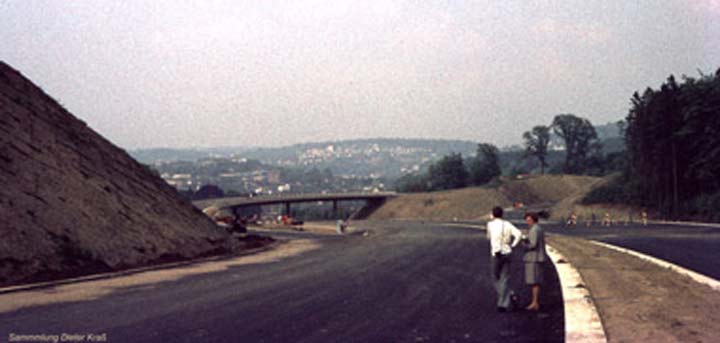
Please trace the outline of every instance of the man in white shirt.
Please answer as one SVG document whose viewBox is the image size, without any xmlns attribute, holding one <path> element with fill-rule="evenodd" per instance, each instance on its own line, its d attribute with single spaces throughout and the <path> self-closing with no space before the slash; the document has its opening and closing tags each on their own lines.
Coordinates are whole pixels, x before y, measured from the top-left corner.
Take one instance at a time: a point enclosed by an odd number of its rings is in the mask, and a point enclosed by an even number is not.
<svg viewBox="0 0 720 343">
<path fill-rule="evenodd" d="M 501 207 L 495 207 L 492 211 L 492 220 L 487 223 L 487 237 L 490 241 L 491 252 L 491 272 L 498 297 L 497 304 L 497 311 L 504 312 L 510 309 L 511 303 L 514 293 L 508 285 L 510 276 L 510 256 L 513 248 L 521 241 L 522 232 L 511 223 L 502 219 L 503 211 Z"/>
</svg>

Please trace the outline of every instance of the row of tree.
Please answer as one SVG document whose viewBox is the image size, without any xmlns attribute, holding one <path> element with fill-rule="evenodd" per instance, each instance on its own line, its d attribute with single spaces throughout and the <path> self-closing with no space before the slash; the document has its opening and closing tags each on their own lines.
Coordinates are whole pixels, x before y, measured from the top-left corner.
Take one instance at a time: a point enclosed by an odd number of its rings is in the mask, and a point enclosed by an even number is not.
<svg viewBox="0 0 720 343">
<path fill-rule="evenodd" d="M 599 142 L 594 126 L 587 119 L 578 117 L 572 114 L 561 114 L 554 117 L 551 125 L 547 126 L 542 125 L 536 126 L 523 134 L 525 149 L 522 159 L 532 158 L 538 160 L 541 174 L 544 174 L 548 164 L 547 158 L 551 151 L 551 131 L 564 142 L 565 157 L 563 165 L 555 171 L 562 173 L 571 174 L 605 174 L 608 169 L 607 157 L 602 154 L 602 146 Z M 486 184 L 501 174 L 500 154 L 498 148 L 491 144 L 483 143 L 478 144 L 476 155 L 465 161 L 460 153 L 453 153 L 430 165 L 426 173 L 405 175 L 397 181 L 396 188 L 402 192 L 423 192 L 452 189 Z"/>
<path fill-rule="evenodd" d="M 588 201 L 612 201 L 652 207 L 671 218 L 696 218 L 720 220 L 720 177 L 720 115 L 720 69 L 713 75 L 702 75 L 698 78 L 683 77 L 683 81 L 679 84 L 672 75 L 656 91 L 648 87 L 642 95 L 636 92 L 631 99 L 632 104 L 625 121 L 625 141 L 628 153 L 628 162 L 622 177 L 612 184 L 591 194 Z"/>
<path fill-rule="evenodd" d="M 550 153 L 549 149 L 551 141 L 551 131 L 564 142 L 565 159 L 560 172 L 567 174 L 603 174 L 607 172 L 607 157 L 603 155 L 602 145 L 599 141 L 595 128 L 588 119 L 578 117 L 572 114 L 560 114 L 555 116 L 550 126 L 539 125 L 523 134 L 525 150 L 525 157 L 537 158 L 541 169 L 539 173 L 544 174 L 546 166 L 548 168 L 547 158 Z"/>
<path fill-rule="evenodd" d="M 478 144 L 476 156 L 468 160 L 463 159 L 462 153 L 454 153 L 445 156 L 440 160 L 430 165 L 426 173 L 404 175 L 396 183 L 396 188 L 401 192 L 424 192 L 453 189 L 485 184 L 501 174 L 499 159 L 499 152 L 498 148 L 490 144 L 483 143 Z"/>
</svg>

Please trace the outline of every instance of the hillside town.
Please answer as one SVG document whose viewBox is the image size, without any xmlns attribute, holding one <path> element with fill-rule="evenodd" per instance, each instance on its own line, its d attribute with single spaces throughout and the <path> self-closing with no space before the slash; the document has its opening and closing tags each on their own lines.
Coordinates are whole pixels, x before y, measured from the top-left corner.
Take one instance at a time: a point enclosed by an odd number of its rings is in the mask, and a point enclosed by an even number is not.
<svg viewBox="0 0 720 343">
<path fill-rule="evenodd" d="M 171 161 L 167 157 L 144 161 L 168 183 L 182 193 L 197 193 L 205 186 L 211 185 L 220 188 L 225 195 L 263 195 L 305 193 L 351 192 L 377 192 L 392 189 L 392 182 L 399 177 L 411 173 L 418 173 L 456 147 L 444 141 L 438 142 L 428 140 L 410 143 L 401 140 L 379 140 L 375 141 L 322 143 L 288 148 L 266 149 L 259 152 L 248 152 L 232 156 L 210 156 L 193 161 Z M 473 142 L 463 142 L 462 153 L 470 155 L 475 146 Z"/>
</svg>

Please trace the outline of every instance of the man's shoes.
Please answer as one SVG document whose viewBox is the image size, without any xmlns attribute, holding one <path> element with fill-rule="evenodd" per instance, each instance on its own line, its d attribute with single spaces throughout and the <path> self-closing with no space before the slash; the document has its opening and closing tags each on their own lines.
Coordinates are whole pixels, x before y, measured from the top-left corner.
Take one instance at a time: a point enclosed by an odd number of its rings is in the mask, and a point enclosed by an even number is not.
<svg viewBox="0 0 720 343">
<path fill-rule="evenodd" d="M 510 298 L 510 307 L 514 309 L 520 308 L 519 307 L 519 299 L 517 295 L 513 294 L 512 294 Z"/>
<path fill-rule="evenodd" d="M 507 309 L 503 307 L 498 307 L 496 308 L 497 312 L 504 313 L 502 312 L 507 312 Z"/>
</svg>

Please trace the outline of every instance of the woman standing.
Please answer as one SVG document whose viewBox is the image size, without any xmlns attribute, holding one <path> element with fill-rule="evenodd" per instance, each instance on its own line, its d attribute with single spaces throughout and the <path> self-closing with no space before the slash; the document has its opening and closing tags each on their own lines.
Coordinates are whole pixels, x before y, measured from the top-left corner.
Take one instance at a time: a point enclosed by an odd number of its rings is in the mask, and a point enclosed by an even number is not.
<svg viewBox="0 0 720 343">
<path fill-rule="evenodd" d="M 531 286 L 532 294 L 532 302 L 527 306 L 527 310 L 537 311 L 539 308 L 538 296 L 539 297 L 540 286 L 543 282 L 542 264 L 547 260 L 545 249 L 544 231 L 538 223 L 539 217 L 537 213 L 529 212 L 524 215 L 526 222 L 530 228 L 527 238 L 524 243 L 526 251 L 523 258 L 525 266 L 525 280 L 527 285 Z"/>
</svg>

